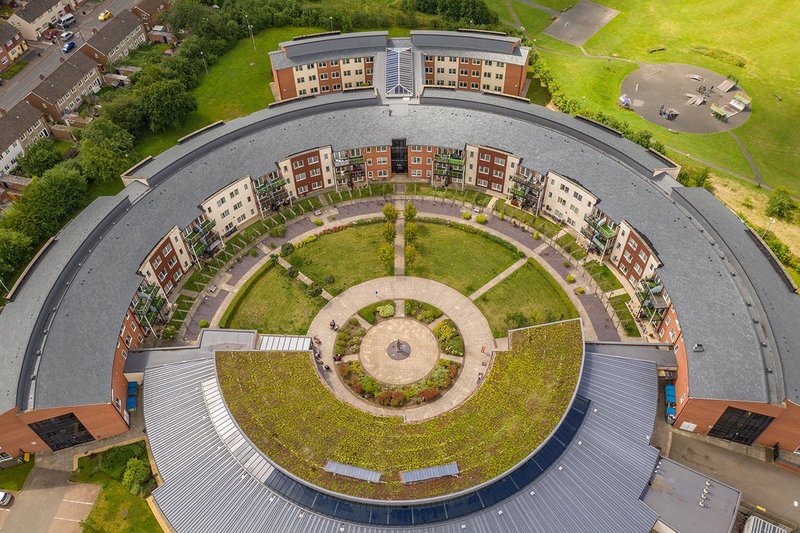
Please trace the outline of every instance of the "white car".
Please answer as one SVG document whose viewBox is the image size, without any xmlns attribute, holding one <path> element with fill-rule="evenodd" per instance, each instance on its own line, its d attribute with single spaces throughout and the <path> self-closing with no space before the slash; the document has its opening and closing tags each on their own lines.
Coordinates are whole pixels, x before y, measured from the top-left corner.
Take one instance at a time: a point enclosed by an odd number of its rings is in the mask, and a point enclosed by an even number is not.
<svg viewBox="0 0 800 533">
<path fill-rule="evenodd" d="M 12 496 L 9 492 L 0 491 L 0 506 L 6 506 L 11 502 Z"/>
<path fill-rule="evenodd" d="M 74 33 L 70 31 L 65 31 L 59 35 L 59 39 L 63 42 L 69 41 L 74 35 Z"/>
</svg>

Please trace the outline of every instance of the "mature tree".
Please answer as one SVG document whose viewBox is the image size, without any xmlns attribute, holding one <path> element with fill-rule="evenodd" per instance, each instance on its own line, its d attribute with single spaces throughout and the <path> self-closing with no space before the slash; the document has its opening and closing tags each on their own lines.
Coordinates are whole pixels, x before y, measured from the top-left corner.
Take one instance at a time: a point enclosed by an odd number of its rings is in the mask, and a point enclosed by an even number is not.
<svg viewBox="0 0 800 533">
<path fill-rule="evenodd" d="M 134 139 L 132 135 L 122 127 L 109 119 L 100 117 L 94 120 L 83 131 L 81 135 L 82 150 L 87 142 L 88 143 L 107 148 L 119 153 L 127 153 L 133 151 Z"/>
<path fill-rule="evenodd" d="M 110 181 L 118 178 L 123 171 L 130 167 L 131 163 L 135 158 L 133 152 L 134 138 L 129 132 L 108 119 L 104 118 L 97 118 L 83 131 L 81 145 L 81 161 L 85 174 L 90 181 Z"/>
<path fill-rule="evenodd" d="M 388 265 L 392 265 L 394 261 L 395 253 L 394 247 L 391 243 L 385 242 L 379 246 L 378 251 L 378 255 L 380 260 Z"/>
<path fill-rule="evenodd" d="M 384 216 L 388 222 L 395 222 L 400 214 L 394 204 L 388 203 L 383 207 L 382 211 Z"/>
<path fill-rule="evenodd" d="M 0 227 L 0 277 L 8 284 L 9 279 L 24 265 L 27 260 L 32 249 L 32 242 L 31 238 L 17 231 Z"/>
<path fill-rule="evenodd" d="M 54 142 L 49 137 L 35 142 L 26 149 L 24 155 L 18 159 L 18 164 L 23 174 L 29 177 L 40 176 L 45 172 L 63 160 L 61 154 L 56 150 Z"/>
<path fill-rule="evenodd" d="M 769 200 L 766 211 L 767 215 L 789 221 L 793 219 L 794 213 L 798 207 L 797 203 L 786 188 L 782 187 L 778 187 L 772 193 Z"/>
<path fill-rule="evenodd" d="M 197 104 L 193 95 L 178 80 L 169 80 L 156 82 L 140 90 L 144 113 L 150 130 L 156 132 L 179 126 L 184 120 L 188 114 L 197 108 Z"/>
<path fill-rule="evenodd" d="M 405 266 L 407 267 L 411 266 L 416 262 L 418 255 L 418 250 L 413 244 L 407 243 L 405 246 L 404 254 L 405 258 Z"/>
<path fill-rule="evenodd" d="M 415 206 L 412 202 L 406 204 L 404 211 L 404 217 L 407 222 L 411 222 L 416 218 L 417 214 L 417 210 Z"/>
<path fill-rule="evenodd" d="M 125 90 L 120 92 L 113 100 L 103 105 L 103 115 L 114 123 L 131 133 L 137 132 L 145 127 L 145 118 L 142 106 L 141 100 L 137 94 L 129 90 Z"/>
</svg>

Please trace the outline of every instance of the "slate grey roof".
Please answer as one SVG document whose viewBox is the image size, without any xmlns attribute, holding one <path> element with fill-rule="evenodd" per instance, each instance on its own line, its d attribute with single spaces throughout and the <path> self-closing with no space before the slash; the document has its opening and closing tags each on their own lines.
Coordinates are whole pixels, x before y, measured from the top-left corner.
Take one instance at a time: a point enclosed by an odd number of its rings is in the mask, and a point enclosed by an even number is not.
<svg viewBox="0 0 800 533">
<path fill-rule="evenodd" d="M 518 65 L 524 65 L 527 60 L 530 48 L 526 47 L 519 47 L 515 49 L 513 54 L 507 54 L 488 51 L 465 49 L 446 48 L 439 46 L 415 46 L 414 50 L 424 55 L 435 56 L 450 56 L 472 58 L 495 61 Z"/>
<path fill-rule="evenodd" d="M 668 525 L 672 530 L 682 533 L 702 532 L 707 533 L 729 533 L 733 528 L 741 495 L 738 490 L 666 458 L 660 458 L 657 467 L 643 499 L 645 503 L 659 513 L 661 521 Z M 703 506 L 698 505 L 700 501 L 704 502 Z"/>
<path fill-rule="evenodd" d="M 7 41 L 12 40 L 16 36 L 20 34 L 20 30 L 14 26 L 4 20 L 0 19 L 0 47 L 4 46 Z"/>
<path fill-rule="evenodd" d="M 142 20 L 128 10 L 124 10 L 117 15 L 113 17 L 93 35 L 90 37 L 86 43 L 104 55 L 110 54 L 113 49 L 138 27 L 142 26 Z"/>
<path fill-rule="evenodd" d="M 673 196 L 688 208 L 698 222 L 713 236 L 718 248 L 722 249 L 727 261 L 738 266 L 739 277 L 747 280 L 753 289 L 749 293 L 756 308 L 763 309 L 767 320 L 759 320 L 772 335 L 766 339 L 771 351 L 777 351 L 778 359 L 766 352 L 759 369 L 768 379 L 775 375 L 778 381 L 770 385 L 779 391 L 777 402 L 786 398 L 800 405 L 800 326 L 800 296 L 791 291 L 785 280 L 787 275 L 755 235 L 732 211 L 722 204 L 703 188 L 681 188 L 673 190 Z M 701 365 L 708 364 L 702 352 L 689 359 L 690 377 Z M 733 353 L 728 363 L 739 368 L 741 355 Z M 765 368 L 769 368 L 773 373 L 764 373 Z"/>
<path fill-rule="evenodd" d="M 519 47 L 520 40 L 519 38 L 489 33 L 463 31 L 459 32 L 428 30 L 412 30 L 410 34 L 412 43 L 415 47 L 426 47 L 459 50 L 471 50 L 510 55 L 514 53 L 514 49 Z"/>
<path fill-rule="evenodd" d="M 332 145 L 334 150 L 371 145 L 390 145 L 393 138 L 406 138 L 409 144 L 461 147 L 466 143 L 499 147 L 521 156 L 525 165 L 544 172 L 550 168 L 577 178 L 603 200 L 603 211 L 616 220 L 626 218 L 648 235 L 660 251 L 664 266 L 659 270 L 679 315 L 687 345 L 705 344 L 704 365 L 694 367 L 689 382 L 691 396 L 764 401 L 768 399 L 756 335 L 741 295 L 715 250 L 684 213 L 647 176 L 664 162 L 638 146 L 571 117 L 507 98 L 455 91 L 426 91 L 421 104 L 408 106 L 408 114 L 393 114 L 371 93 L 361 91 L 291 102 L 237 119 L 189 140 L 161 154 L 138 170 L 136 175 L 151 176 L 151 188 L 108 231 L 76 270 L 77 277 L 66 291 L 49 332 L 36 392 L 37 405 L 50 407 L 107 401 L 112 355 L 122 318 L 141 279 L 135 270 L 152 247 L 172 226 L 184 227 L 199 215 L 197 207 L 209 194 L 243 175 L 262 175 L 274 169 L 274 162 L 313 146 Z M 31 320 L 11 305 L 2 315 L 6 328 L 18 332 L 14 325 Z M 44 291 L 52 281 L 36 285 Z M 732 372 L 731 357 L 739 366 Z M 24 346 L 27 335 L 16 340 Z"/>
<path fill-rule="evenodd" d="M 36 121 L 43 118 L 44 114 L 41 110 L 35 108 L 23 100 L 11 108 L 7 113 L 0 117 L 0 152 L 4 151 L 26 132 Z"/>
<path fill-rule="evenodd" d="M 169 0 L 142 0 L 133 7 L 137 8 L 150 15 L 154 14 L 166 4 L 167 4 Z"/>
<path fill-rule="evenodd" d="M 97 69 L 97 64 L 91 59 L 83 54 L 73 54 L 69 59 L 62 63 L 49 75 L 36 86 L 31 92 L 42 98 L 48 102 L 54 103 L 73 88 L 81 79 L 95 69 Z"/>
<path fill-rule="evenodd" d="M 14 13 L 26 22 L 33 23 L 40 17 L 48 11 L 54 6 L 59 3 L 59 0 L 31 0 L 22 8 L 18 10 Z"/>
<path fill-rule="evenodd" d="M 362 32 L 329 35 L 279 43 L 280 50 L 268 53 L 273 68 L 277 70 L 307 64 L 338 59 L 373 56 L 380 52 L 384 52 L 387 46 L 388 32 L 384 31 Z"/>
<path fill-rule="evenodd" d="M 654 363 L 588 353 L 578 393 L 591 401 L 589 412 L 563 455 L 543 474 L 515 494 L 484 511 L 422 527 L 394 528 L 352 523 L 312 511 L 287 499 L 290 495 L 271 489 L 248 472 L 221 441 L 209 417 L 201 385 L 216 379 L 213 359 L 178 363 L 145 370 L 144 412 L 152 452 L 164 484 L 152 493 L 158 506 L 177 533 L 202 531 L 208 533 L 235 531 L 264 532 L 378 532 L 436 533 L 517 531 L 531 533 L 559 531 L 578 532 L 649 532 L 659 515 L 640 500 L 658 458 L 657 451 L 648 444 L 657 402 L 657 381 Z"/>
</svg>

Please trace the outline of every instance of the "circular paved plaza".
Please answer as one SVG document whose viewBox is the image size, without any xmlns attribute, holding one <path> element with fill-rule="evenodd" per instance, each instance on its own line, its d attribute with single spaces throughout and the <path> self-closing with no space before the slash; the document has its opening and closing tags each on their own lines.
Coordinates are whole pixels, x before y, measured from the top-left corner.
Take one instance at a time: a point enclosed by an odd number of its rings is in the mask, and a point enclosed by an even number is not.
<svg viewBox="0 0 800 533">
<path fill-rule="evenodd" d="M 428 327 L 418 321 L 407 318 L 395 318 L 378 324 L 369 329 L 361 344 L 359 355 L 364 370 L 380 382 L 389 385 L 408 385 L 423 379 L 431 372 L 439 358 L 439 347 L 436 339 Z M 393 350 L 398 340 L 410 348 L 406 357 L 396 358 L 386 352 Z M 406 351 L 400 351 L 404 356 Z"/>
</svg>

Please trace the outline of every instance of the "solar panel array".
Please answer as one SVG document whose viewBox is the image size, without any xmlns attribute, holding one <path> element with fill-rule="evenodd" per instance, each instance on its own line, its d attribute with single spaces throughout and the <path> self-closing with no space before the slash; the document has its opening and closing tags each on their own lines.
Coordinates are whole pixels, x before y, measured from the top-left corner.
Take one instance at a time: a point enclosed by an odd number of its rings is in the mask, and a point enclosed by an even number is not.
<svg viewBox="0 0 800 533">
<path fill-rule="evenodd" d="M 386 96 L 413 96 L 413 56 L 411 48 L 387 48 L 386 53 Z"/>
</svg>

